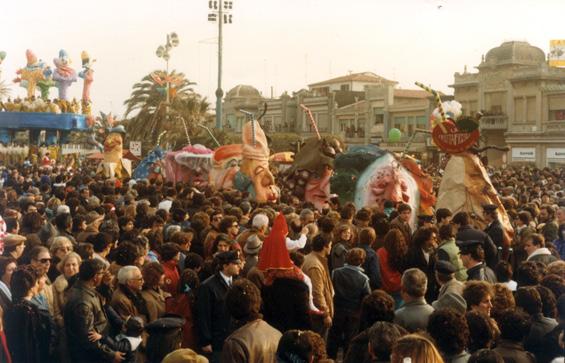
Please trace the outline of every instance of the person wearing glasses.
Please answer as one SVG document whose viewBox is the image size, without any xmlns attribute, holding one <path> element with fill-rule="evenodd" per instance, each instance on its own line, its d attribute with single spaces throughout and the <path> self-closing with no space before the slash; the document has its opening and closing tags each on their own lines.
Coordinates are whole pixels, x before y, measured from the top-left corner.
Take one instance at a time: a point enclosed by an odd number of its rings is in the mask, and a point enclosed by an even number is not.
<svg viewBox="0 0 565 363">
<path fill-rule="evenodd" d="M 57 268 L 58 263 L 68 254 L 73 251 L 73 246 L 71 241 L 67 237 L 59 236 L 54 238 L 49 249 L 51 254 L 53 258 L 50 268 L 47 274 L 50 280 L 53 281 L 62 273 Z"/>
<path fill-rule="evenodd" d="M 141 294 L 144 281 L 141 270 L 136 266 L 129 265 L 121 268 L 117 273 L 118 286 L 114 292 L 110 303 L 111 307 L 116 311 L 121 318 L 125 321 L 128 316 L 143 316 L 146 322 L 147 321 L 148 313 L 146 303 Z"/>
<path fill-rule="evenodd" d="M 47 309 L 52 317 L 54 314 L 54 301 L 51 280 L 46 276 L 51 266 L 52 259 L 49 250 L 43 246 L 35 246 L 30 252 L 30 264 L 37 272 L 39 276 L 38 279 L 44 282 L 36 295 L 33 300 L 39 304 L 40 308 Z"/>
</svg>

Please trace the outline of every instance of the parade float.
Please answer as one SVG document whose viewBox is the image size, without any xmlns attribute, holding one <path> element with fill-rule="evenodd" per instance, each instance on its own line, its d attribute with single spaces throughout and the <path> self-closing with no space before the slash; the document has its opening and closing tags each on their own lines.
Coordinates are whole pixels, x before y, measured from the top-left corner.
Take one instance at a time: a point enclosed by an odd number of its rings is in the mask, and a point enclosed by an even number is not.
<svg viewBox="0 0 565 363">
<path fill-rule="evenodd" d="M 242 158 L 239 170 L 234 177 L 234 185 L 236 189 L 249 193 L 250 198 L 259 203 L 276 202 L 280 196 L 280 189 L 275 183 L 275 178 L 269 167 L 270 150 L 268 144 L 266 136 L 259 123 L 262 116 L 266 113 L 267 105 L 265 104 L 262 114 L 256 119 L 253 113 L 240 110 L 247 115 L 248 120 L 242 129 Z"/>
<path fill-rule="evenodd" d="M 425 86 L 420 83 L 415 84 L 434 95 L 436 99 L 437 108 L 433 112 L 431 117 L 432 127 L 432 138 L 437 147 L 448 155 L 448 158 L 439 187 L 436 208 L 449 208 L 454 214 L 463 211 L 475 217 L 476 226 L 483 229 L 487 226 L 483 216 L 483 206 L 490 204 L 497 206 L 496 212 L 505 232 L 504 241 L 505 247 L 509 247 L 513 234 L 513 229 L 505 209 L 480 158 L 480 153 L 488 149 L 506 150 L 493 146 L 479 148 L 478 144 L 480 135 L 479 124 L 482 115 L 468 116 L 463 115 L 461 106 L 457 101 L 442 102 L 437 91 Z"/>
<path fill-rule="evenodd" d="M 319 132 L 317 125 L 310 110 L 302 104 L 301 106 L 306 113 L 317 136 L 308 139 L 301 145 L 300 149 L 294 157 L 294 161 L 285 173 L 284 181 L 284 185 L 287 192 L 301 199 L 311 203 L 318 209 L 322 209 L 327 203 L 330 197 L 330 178 L 332 177 L 335 167 L 334 163 L 336 158 L 344 149 L 343 143 L 337 138 L 333 136 L 322 136 Z"/>
<path fill-rule="evenodd" d="M 225 190 L 234 189 L 234 179 L 239 171 L 242 158 L 243 146 L 242 144 L 230 144 L 221 146 L 215 149 L 212 160 L 213 160 L 213 166 L 210 175 L 210 181 L 213 187 L 218 190 Z"/>
<path fill-rule="evenodd" d="M 86 115 L 80 113 L 80 107 L 77 100 L 68 100 L 67 90 L 71 83 L 77 80 L 76 72 L 70 67 L 68 54 L 63 50 L 59 51 L 59 56 L 54 59 L 55 70 L 54 71 L 37 57 L 31 50 L 26 50 L 27 64 L 17 71 L 17 77 L 14 82 L 25 88 L 27 97 L 23 100 L 17 98 L 13 100 L 9 98 L 2 103 L 2 112 L 0 112 L 0 142 L 6 146 L 14 143 L 16 131 L 29 131 L 29 146 L 39 146 L 41 132 L 45 130 L 45 138 L 43 144 L 48 145 L 59 145 L 67 142 L 71 131 L 87 131 Z M 49 100 L 49 91 L 50 87 L 58 87 L 59 99 Z"/>
<path fill-rule="evenodd" d="M 404 154 L 395 154 L 372 145 L 356 146 L 337 156 L 335 163 L 335 173 L 331 180 L 331 191 L 338 195 L 342 201 L 353 201 L 357 208 L 368 207 L 383 211 L 385 201 L 391 201 L 396 204 L 401 203 L 409 204 L 416 213 L 412 214 L 411 225 L 415 225 L 417 215 L 433 215 L 433 206 L 435 202 L 431 177 L 422 170 L 416 160 Z"/>
<path fill-rule="evenodd" d="M 85 50 L 80 53 L 82 69 L 77 73 L 71 66 L 70 56 L 64 49 L 60 50 L 57 57 L 53 59 L 53 69 L 37 57 L 29 48 L 26 52 L 26 65 L 17 70 L 14 81 L 26 90 L 26 96 L 23 100 L 18 97 L 13 100 L 9 98 L 0 104 L 0 156 L 3 160 L 15 163 L 23 162 L 28 156 L 32 163 L 50 159 L 59 159 L 61 154 L 89 154 L 89 158 L 99 161 L 99 172 L 107 177 L 122 177 L 131 175 L 131 161 L 124 158 L 123 139 L 125 132 L 124 126 L 118 124 L 112 116 L 101 113 L 101 117 L 96 118 L 92 117 L 92 101 L 90 95 L 91 86 L 94 80 L 93 60 Z M 83 80 L 82 97 L 80 102 L 69 97 L 69 89 L 79 78 Z M 80 132 L 87 135 L 87 145 L 77 144 L 69 145 L 71 132 Z M 29 136 L 27 141 L 21 145 L 16 144 L 16 132 L 27 131 Z M 50 99 L 50 88 L 57 88 L 57 98 Z"/>
</svg>

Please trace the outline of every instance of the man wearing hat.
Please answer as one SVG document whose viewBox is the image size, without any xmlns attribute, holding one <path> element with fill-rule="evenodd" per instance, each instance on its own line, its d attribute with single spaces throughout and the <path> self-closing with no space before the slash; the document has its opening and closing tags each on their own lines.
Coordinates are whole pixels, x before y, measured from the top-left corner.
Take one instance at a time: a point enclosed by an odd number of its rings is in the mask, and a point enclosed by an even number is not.
<svg viewBox="0 0 565 363">
<path fill-rule="evenodd" d="M 487 225 L 484 232 L 488 234 L 497 247 L 500 248 L 504 247 L 504 233 L 502 225 L 498 218 L 497 211 L 498 206 L 493 204 L 486 204 L 482 206 L 483 210 L 483 215 Z"/>
<path fill-rule="evenodd" d="M 463 211 L 456 213 L 452 219 L 452 223 L 457 227 L 456 241 L 477 241 L 482 244 L 484 254 L 486 263 L 491 269 L 495 267 L 498 262 L 497 250 L 496 246 L 488 234 L 472 227 L 469 213 Z"/>
<path fill-rule="evenodd" d="M 450 262 L 445 260 L 438 260 L 436 264 L 435 275 L 436 280 L 441 287 L 439 291 L 438 298 L 439 299 L 445 294 L 450 292 L 455 293 L 461 295 L 463 290 L 464 284 L 456 279 L 455 278 L 456 267 Z"/>
<path fill-rule="evenodd" d="M 26 241 L 26 237 L 20 235 L 14 234 L 8 234 L 3 238 L 4 244 L 3 256 L 13 257 L 17 260 L 21 257 L 25 248 L 24 242 Z"/>
<path fill-rule="evenodd" d="M 203 282 L 198 291 L 197 298 L 197 321 L 198 335 L 200 339 L 201 350 L 208 355 L 213 363 L 220 362 L 220 358 L 224 341 L 230 333 L 230 316 L 225 302 L 227 294 L 231 286 L 234 279 L 239 275 L 242 263 L 240 259 L 238 251 L 230 251 L 217 254 L 215 258 L 217 263 L 217 272 Z"/>
<path fill-rule="evenodd" d="M 457 241 L 457 244 L 460 249 L 460 254 L 463 264 L 467 270 L 468 281 L 477 280 L 486 281 L 492 283 L 496 283 L 497 281 L 495 274 L 490 267 L 486 266 L 484 262 L 485 256 L 485 252 L 483 248 L 483 242 L 476 240 L 469 240 L 465 241 Z"/>
<path fill-rule="evenodd" d="M 263 244 L 263 242 L 257 234 L 253 234 L 248 237 L 243 249 L 245 256 L 245 265 L 241 275 L 245 277 L 251 268 L 257 265 L 258 261 L 258 256 Z"/>
</svg>

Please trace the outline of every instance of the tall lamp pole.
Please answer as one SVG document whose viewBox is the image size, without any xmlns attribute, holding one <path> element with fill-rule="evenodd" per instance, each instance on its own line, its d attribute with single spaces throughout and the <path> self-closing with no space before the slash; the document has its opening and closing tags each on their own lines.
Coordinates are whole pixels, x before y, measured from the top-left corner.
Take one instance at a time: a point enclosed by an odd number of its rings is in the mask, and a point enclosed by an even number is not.
<svg viewBox="0 0 565 363">
<path fill-rule="evenodd" d="M 178 35 L 174 32 L 166 35 L 166 45 L 161 45 L 156 49 L 156 54 L 159 58 L 163 58 L 166 62 L 166 116 L 168 116 L 168 109 L 170 101 L 170 96 L 169 92 L 170 86 L 169 67 L 170 51 L 175 47 L 179 46 L 179 40 Z"/>
<path fill-rule="evenodd" d="M 232 18 L 231 11 L 233 7 L 233 1 L 225 0 L 208 0 L 209 8 L 208 21 L 212 22 L 217 21 L 218 23 L 218 85 L 215 92 L 216 98 L 216 128 L 222 129 L 222 104 L 223 92 L 221 84 L 222 76 L 223 30 L 223 24 L 232 24 Z"/>
</svg>

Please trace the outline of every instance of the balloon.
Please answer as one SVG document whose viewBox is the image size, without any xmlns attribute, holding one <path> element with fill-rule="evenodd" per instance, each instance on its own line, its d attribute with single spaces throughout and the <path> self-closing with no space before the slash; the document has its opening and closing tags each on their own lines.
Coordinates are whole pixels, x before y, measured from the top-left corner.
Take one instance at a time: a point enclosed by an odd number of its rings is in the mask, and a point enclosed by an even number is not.
<svg viewBox="0 0 565 363">
<path fill-rule="evenodd" d="M 394 143 L 399 142 L 402 134 L 400 130 L 396 128 L 393 128 L 389 130 L 388 135 L 388 141 Z"/>
</svg>

